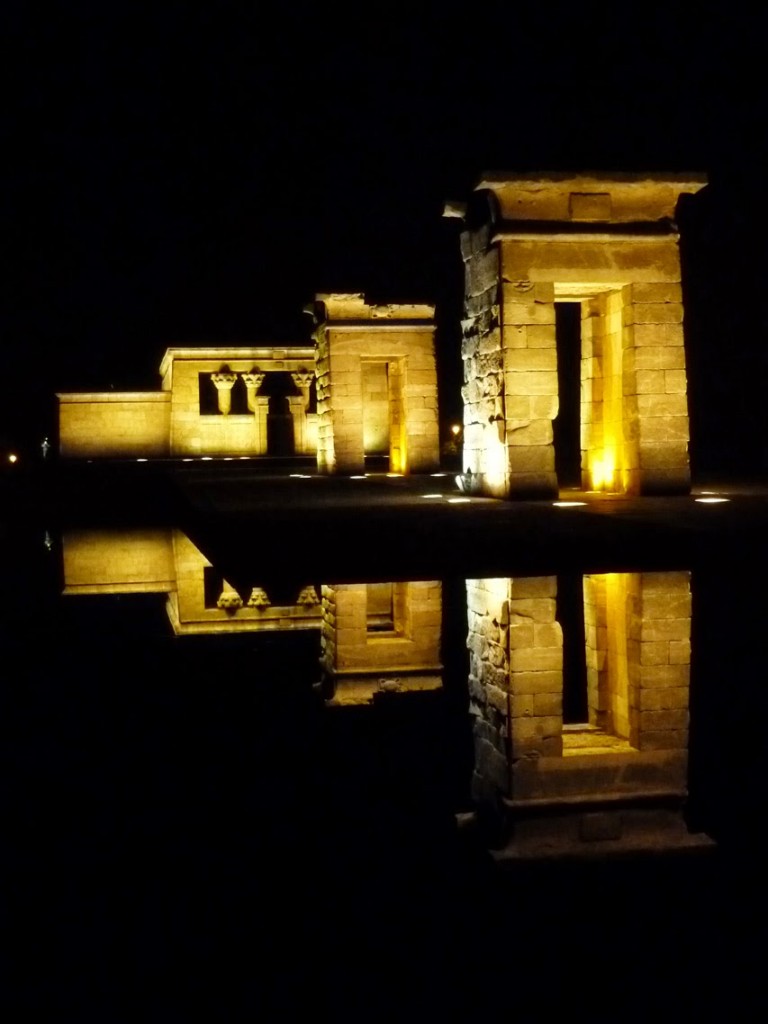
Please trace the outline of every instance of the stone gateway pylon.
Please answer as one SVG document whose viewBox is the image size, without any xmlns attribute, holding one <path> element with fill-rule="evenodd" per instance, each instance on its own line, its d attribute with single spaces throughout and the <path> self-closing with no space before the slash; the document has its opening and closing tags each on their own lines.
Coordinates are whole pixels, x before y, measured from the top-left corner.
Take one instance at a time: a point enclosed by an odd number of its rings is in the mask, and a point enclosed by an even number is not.
<svg viewBox="0 0 768 1024">
<path fill-rule="evenodd" d="M 479 183 L 460 239 L 465 270 L 465 315 L 463 323 L 464 470 L 473 491 L 500 497 L 546 497 L 558 494 L 553 423 L 558 414 L 564 380 L 558 369 L 557 303 L 578 304 L 580 325 L 579 388 L 581 482 L 583 489 L 632 494 L 686 493 L 690 488 L 689 437 L 680 260 L 674 213 L 680 194 L 697 192 L 707 181 L 701 174 L 585 174 L 545 173 L 535 176 L 487 173 Z"/>
</svg>

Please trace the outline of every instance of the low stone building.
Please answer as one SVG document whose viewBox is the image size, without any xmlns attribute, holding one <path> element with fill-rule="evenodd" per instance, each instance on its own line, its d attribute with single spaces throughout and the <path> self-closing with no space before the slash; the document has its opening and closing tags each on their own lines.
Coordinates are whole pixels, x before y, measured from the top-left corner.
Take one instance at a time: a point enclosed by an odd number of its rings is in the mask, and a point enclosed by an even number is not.
<svg viewBox="0 0 768 1024">
<path fill-rule="evenodd" d="M 271 454 L 315 454 L 317 415 L 311 410 L 314 399 L 314 349 L 310 346 L 285 348 L 169 348 L 160 365 L 161 385 L 160 392 L 59 394 L 59 451 L 64 458 L 223 456 L 251 456 Z"/>
<path fill-rule="evenodd" d="M 466 278 L 462 354 L 464 365 L 464 469 L 473 491 L 500 497 L 544 497 L 558 494 L 554 426 L 566 388 L 573 388 L 580 413 L 575 439 L 583 489 L 635 494 L 686 492 L 690 484 L 688 449 L 689 436 L 680 262 L 674 212 L 680 195 L 698 191 L 705 183 L 704 176 L 687 174 L 487 174 L 478 185 L 460 238 Z M 578 304 L 580 335 L 573 371 L 568 369 L 562 342 L 558 343 L 558 305 Z M 455 206 L 445 214 L 457 216 Z"/>
</svg>

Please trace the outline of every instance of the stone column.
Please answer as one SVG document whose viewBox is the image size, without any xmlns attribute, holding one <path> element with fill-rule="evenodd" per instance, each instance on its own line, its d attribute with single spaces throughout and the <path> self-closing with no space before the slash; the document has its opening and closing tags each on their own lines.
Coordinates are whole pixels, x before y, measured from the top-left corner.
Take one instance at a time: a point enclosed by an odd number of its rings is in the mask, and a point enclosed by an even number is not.
<svg viewBox="0 0 768 1024">
<path fill-rule="evenodd" d="M 220 372 L 211 374 L 211 379 L 217 390 L 219 412 L 223 415 L 228 415 L 231 410 L 231 395 L 232 389 L 237 379 L 237 374 L 230 372 Z"/>
<path fill-rule="evenodd" d="M 290 374 L 294 383 L 300 390 L 303 400 L 305 410 L 308 409 L 310 402 L 310 389 L 315 377 L 314 372 L 304 371 L 301 371 Z"/>
</svg>

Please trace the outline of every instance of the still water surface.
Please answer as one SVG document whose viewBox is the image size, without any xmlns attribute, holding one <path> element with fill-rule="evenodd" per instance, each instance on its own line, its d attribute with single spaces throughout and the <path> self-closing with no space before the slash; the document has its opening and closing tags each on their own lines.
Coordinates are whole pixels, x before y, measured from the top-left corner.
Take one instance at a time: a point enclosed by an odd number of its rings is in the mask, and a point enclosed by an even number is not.
<svg viewBox="0 0 768 1024">
<path fill-rule="evenodd" d="M 441 580 L 439 638 L 429 670 L 434 684 L 406 694 L 412 672 L 377 670 L 369 693 L 331 703 L 321 667 L 321 639 L 310 605 L 283 614 L 302 588 L 334 581 L 301 579 L 300 559 L 287 560 L 285 579 L 248 580 L 276 598 L 261 619 L 241 584 L 243 607 L 231 616 L 216 605 L 224 581 L 214 566 L 199 574 L 196 608 L 180 599 L 184 586 L 172 556 L 164 573 L 144 560 L 126 586 L 126 570 L 140 550 L 126 530 L 111 557 L 74 566 L 71 531 L 16 527 L 6 551 L 4 724 L 8 756 L 8 897 L 14 927 L 9 976 L 24 1008 L 113 1020 L 171 1019 L 195 1006 L 220 1017 L 258 1009 L 283 1014 L 309 1000 L 319 1009 L 362 1012 L 420 1006 L 430 1013 L 504 1011 L 525 1020 L 587 1000 L 592 1016 L 637 1019 L 715 1006 L 754 1008 L 759 1000 L 765 895 L 762 860 L 766 778 L 764 642 L 768 608 L 762 577 L 697 568 L 693 573 L 689 822 L 718 840 L 718 852 L 694 860 L 630 858 L 617 863 L 541 864 L 501 870 L 472 833 L 456 831 L 455 814 L 471 810 L 472 734 L 469 720 L 466 589 L 459 573 Z M 393 596 L 384 589 L 373 630 L 387 631 Z M 80 551 L 97 550 L 80 532 Z"/>
</svg>

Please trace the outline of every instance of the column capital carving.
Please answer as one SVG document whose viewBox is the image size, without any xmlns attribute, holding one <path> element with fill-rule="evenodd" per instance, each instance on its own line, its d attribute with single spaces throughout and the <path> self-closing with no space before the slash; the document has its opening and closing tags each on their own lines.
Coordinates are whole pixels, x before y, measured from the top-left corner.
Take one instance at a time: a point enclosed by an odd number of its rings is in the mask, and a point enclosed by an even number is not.
<svg viewBox="0 0 768 1024">
<path fill-rule="evenodd" d="M 295 385 L 301 389 L 309 388 L 315 378 L 315 373 L 308 371 L 297 371 L 290 374 Z"/>
<path fill-rule="evenodd" d="M 266 373 L 254 370 L 253 371 L 241 374 L 241 376 L 247 389 L 252 389 L 257 392 L 265 378 Z"/>
<path fill-rule="evenodd" d="M 217 607 L 229 614 L 234 614 L 242 607 L 243 603 L 242 599 L 237 591 L 226 581 L 223 581 L 222 590 L 217 600 Z"/>
<path fill-rule="evenodd" d="M 213 383 L 218 390 L 231 390 L 237 379 L 237 374 L 232 372 L 217 372 L 211 374 L 211 379 Z"/>
<path fill-rule="evenodd" d="M 297 605 L 307 607 L 312 607 L 318 605 L 320 601 L 315 587 L 311 585 L 303 588 L 300 592 L 296 602 Z"/>
<path fill-rule="evenodd" d="M 247 604 L 250 608 L 265 608 L 270 606 L 271 602 L 265 590 L 259 587 L 253 587 Z"/>
</svg>

